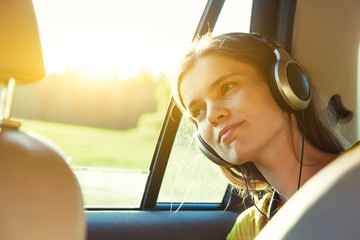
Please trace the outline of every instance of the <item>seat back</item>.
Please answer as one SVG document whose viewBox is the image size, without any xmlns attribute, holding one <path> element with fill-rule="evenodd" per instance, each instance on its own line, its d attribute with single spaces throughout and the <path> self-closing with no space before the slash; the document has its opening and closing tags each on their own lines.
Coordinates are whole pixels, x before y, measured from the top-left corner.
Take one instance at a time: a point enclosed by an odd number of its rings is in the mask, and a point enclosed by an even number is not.
<svg viewBox="0 0 360 240">
<path fill-rule="evenodd" d="M 86 221 L 84 213 L 81 193 L 79 185 L 73 173 L 65 161 L 65 154 L 42 139 L 30 135 L 11 128 L 2 127 L 0 134 L 0 189 L 1 193 L 0 202 L 0 239 L 7 240 L 27 239 L 46 240 L 50 239 L 55 240 L 76 240 L 85 239 L 86 231 Z"/>
<path fill-rule="evenodd" d="M 312 78 L 311 80 L 319 87 L 324 90 L 328 98 L 338 94 L 341 96 L 342 103 L 346 109 L 351 111 L 355 114 L 349 118 L 340 121 L 340 125 L 342 129 L 348 136 L 351 142 L 353 142 L 360 138 L 359 115 L 359 106 L 360 100 L 358 91 L 359 91 L 359 55 L 360 27 L 359 29 L 360 17 L 360 2 L 356 0 L 329 1 L 325 2 L 321 0 L 303 0 L 297 2 L 294 23 L 291 54 L 296 60 L 300 62 Z"/>
</svg>

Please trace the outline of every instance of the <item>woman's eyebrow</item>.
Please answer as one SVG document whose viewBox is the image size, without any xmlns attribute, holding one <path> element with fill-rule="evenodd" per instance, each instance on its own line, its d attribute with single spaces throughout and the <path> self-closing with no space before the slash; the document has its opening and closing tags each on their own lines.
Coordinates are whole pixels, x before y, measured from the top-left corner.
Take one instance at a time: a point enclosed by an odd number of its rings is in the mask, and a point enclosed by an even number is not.
<svg viewBox="0 0 360 240">
<path fill-rule="evenodd" d="M 223 81 L 232 76 L 237 75 L 242 75 L 241 73 L 237 72 L 231 72 L 226 74 L 225 74 L 221 76 L 212 83 L 210 85 L 208 89 L 209 93 L 210 92 L 217 87 L 216 86 L 220 85 L 222 81 Z M 190 102 L 188 107 L 187 108 L 187 109 L 191 109 L 194 105 L 197 105 L 198 99 L 195 99 Z"/>
<path fill-rule="evenodd" d="M 241 75 L 241 73 L 237 72 L 231 72 L 226 74 L 225 74 L 221 76 L 212 83 L 210 85 L 208 89 L 209 93 L 210 92 L 220 84 L 221 84 L 221 82 L 234 75 Z"/>
</svg>

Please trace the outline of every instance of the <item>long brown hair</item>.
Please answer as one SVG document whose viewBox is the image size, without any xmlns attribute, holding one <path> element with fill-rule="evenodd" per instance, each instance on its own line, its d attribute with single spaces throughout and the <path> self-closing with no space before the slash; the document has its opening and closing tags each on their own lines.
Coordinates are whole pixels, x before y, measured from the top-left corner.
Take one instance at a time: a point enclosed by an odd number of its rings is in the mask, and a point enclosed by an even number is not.
<svg viewBox="0 0 360 240">
<path fill-rule="evenodd" d="M 276 62 L 276 58 L 272 48 L 265 43 L 256 39 L 249 34 L 245 33 L 229 33 L 214 37 L 209 34 L 201 38 L 196 39 L 192 44 L 190 49 L 187 54 L 183 57 L 178 71 L 178 75 L 173 85 L 173 94 L 176 102 L 183 111 L 187 111 L 181 99 L 179 88 L 183 77 L 192 66 L 198 58 L 210 54 L 217 54 L 229 57 L 238 61 L 251 65 L 264 76 L 269 76 L 272 66 Z M 303 121 L 300 113 L 296 111 L 295 116 L 299 130 L 305 127 L 305 138 L 316 148 L 321 151 L 336 154 L 338 154 L 344 151 L 344 142 L 340 133 L 336 132 L 332 123 L 335 116 L 333 111 L 326 109 L 327 104 L 321 105 L 321 97 L 317 88 L 310 82 L 312 94 L 312 100 L 308 108 L 304 112 L 305 117 L 304 122 L 305 126 L 303 126 Z M 262 190 L 266 190 L 270 187 L 267 181 L 258 170 L 253 163 L 249 162 L 245 164 L 231 168 L 220 167 L 224 175 L 233 186 L 238 189 L 245 189 L 245 183 L 241 173 L 242 172 L 246 178 L 248 186 L 252 193 Z"/>
</svg>

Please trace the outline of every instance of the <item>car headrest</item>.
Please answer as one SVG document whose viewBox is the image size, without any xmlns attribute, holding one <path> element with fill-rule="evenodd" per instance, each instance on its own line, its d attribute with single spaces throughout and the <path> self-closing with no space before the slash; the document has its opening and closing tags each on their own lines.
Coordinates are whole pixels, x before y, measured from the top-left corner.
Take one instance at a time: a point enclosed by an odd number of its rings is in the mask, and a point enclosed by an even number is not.
<svg viewBox="0 0 360 240">
<path fill-rule="evenodd" d="M 41 80 L 45 75 L 45 71 L 41 47 L 39 30 L 32 1 L 30 0 L 1 0 L 0 5 L 0 84 L 6 83 L 10 78 L 14 78 L 17 84 L 25 84 L 35 82 Z"/>
</svg>

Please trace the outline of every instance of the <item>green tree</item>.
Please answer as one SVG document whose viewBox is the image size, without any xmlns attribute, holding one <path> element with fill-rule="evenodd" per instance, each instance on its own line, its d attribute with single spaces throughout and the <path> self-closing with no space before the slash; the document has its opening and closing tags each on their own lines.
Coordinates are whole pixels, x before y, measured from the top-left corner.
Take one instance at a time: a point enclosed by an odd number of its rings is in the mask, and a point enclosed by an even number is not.
<svg viewBox="0 0 360 240">
<path fill-rule="evenodd" d="M 167 107 L 169 103 L 170 97 L 170 88 L 168 82 L 164 79 L 167 79 L 163 76 L 160 76 L 157 83 L 157 86 L 154 92 L 154 98 L 156 99 L 157 105 L 155 112 L 151 113 L 143 113 L 139 119 L 138 126 L 138 128 L 142 128 L 143 130 L 150 131 L 156 131 L 156 134 L 160 128 L 164 118 Z"/>
</svg>

